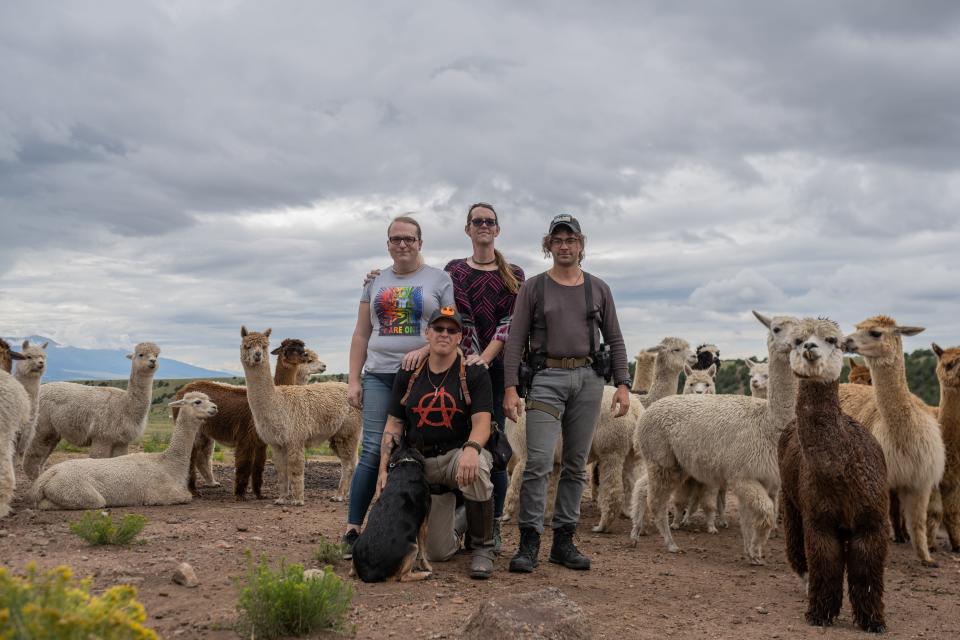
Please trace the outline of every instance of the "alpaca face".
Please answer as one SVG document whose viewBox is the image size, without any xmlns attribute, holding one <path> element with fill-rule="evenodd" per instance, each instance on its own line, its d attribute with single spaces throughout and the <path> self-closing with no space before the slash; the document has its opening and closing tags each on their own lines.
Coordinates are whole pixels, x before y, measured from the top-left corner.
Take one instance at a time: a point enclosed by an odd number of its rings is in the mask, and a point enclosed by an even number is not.
<svg viewBox="0 0 960 640">
<path fill-rule="evenodd" d="M 793 345 L 790 355 L 791 368 L 797 377 L 823 382 L 831 382 L 839 379 L 843 364 L 843 335 L 838 325 L 832 320 L 807 318 L 791 330 L 790 335 Z"/>
<path fill-rule="evenodd" d="M 750 384 L 751 390 L 754 395 L 767 389 L 769 378 L 769 363 L 757 363 L 750 360 L 746 360 L 747 365 L 751 372 Z"/>
<path fill-rule="evenodd" d="M 274 356 L 275 355 L 287 365 L 294 368 L 302 364 L 306 364 L 310 362 L 310 358 L 306 351 L 305 345 L 302 340 L 296 339 L 285 339 L 278 348 L 271 352 Z"/>
<path fill-rule="evenodd" d="M 768 328 L 767 344 L 769 353 L 788 354 L 791 350 L 793 345 L 789 338 L 789 331 L 800 322 L 797 318 L 790 316 L 775 316 L 771 318 L 757 312 L 753 311 L 758 320 Z"/>
<path fill-rule="evenodd" d="M 128 354 L 127 358 L 133 360 L 133 367 L 136 372 L 151 375 L 155 372 L 158 367 L 158 357 L 160 353 L 160 349 L 156 344 L 149 342 L 144 342 L 135 346 L 132 354 Z"/>
<path fill-rule="evenodd" d="M 954 347 L 946 349 L 942 349 L 935 344 L 933 346 L 938 358 L 936 373 L 941 386 L 960 389 L 960 347 Z"/>
<path fill-rule="evenodd" d="M 678 371 L 682 370 L 684 366 L 694 366 L 697 362 L 696 356 L 688 342 L 682 339 L 674 337 L 667 337 L 662 340 L 660 344 L 647 350 L 656 354 L 657 361 L 662 359 L 664 365 L 671 371 Z"/>
<path fill-rule="evenodd" d="M 180 410 L 187 412 L 189 416 L 201 419 L 215 416 L 218 412 L 217 406 L 211 401 L 207 395 L 201 392 L 193 391 L 186 393 L 183 398 L 170 402 L 168 406 L 173 407 L 180 407 Z"/>
<path fill-rule="evenodd" d="M 312 349 L 307 349 L 306 351 L 308 358 L 308 374 L 318 374 L 322 373 L 327 369 L 326 364 L 319 360 L 318 355 Z"/>
<path fill-rule="evenodd" d="M 715 365 L 711 365 L 707 370 L 693 370 L 688 366 L 685 368 L 686 378 L 685 380 L 683 394 L 715 394 L 716 390 L 714 378 L 716 371 Z"/>
<path fill-rule="evenodd" d="M 856 325 L 857 331 L 847 336 L 844 341 L 844 347 L 847 352 L 858 354 L 869 360 L 890 360 L 903 357 L 902 335 L 910 336 L 915 335 L 923 331 L 923 327 L 898 326 L 892 318 L 885 316 L 875 316 Z"/>
<path fill-rule="evenodd" d="M 247 366 L 256 367 L 269 362 L 269 338 L 271 331 L 269 328 L 262 333 L 256 332 L 248 332 L 246 328 L 242 326 L 241 331 L 242 340 L 241 349 L 241 363 Z"/>
<path fill-rule="evenodd" d="M 32 345 L 26 340 L 22 343 L 21 354 L 23 357 L 17 364 L 17 371 L 33 375 L 42 375 L 45 370 L 46 362 L 46 350 L 48 343 L 41 345 Z"/>
</svg>

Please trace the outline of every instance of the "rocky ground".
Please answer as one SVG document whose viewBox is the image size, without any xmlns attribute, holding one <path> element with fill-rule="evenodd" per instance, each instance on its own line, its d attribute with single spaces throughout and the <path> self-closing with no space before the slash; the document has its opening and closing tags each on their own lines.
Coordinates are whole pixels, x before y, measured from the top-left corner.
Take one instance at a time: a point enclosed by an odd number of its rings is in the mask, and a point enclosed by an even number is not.
<svg viewBox="0 0 960 640">
<path fill-rule="evenodd" d="M 481 603 L 492 597 L 556 586 L 580 606 L 596 638 L 724 637 L 749 638 L 865 637 L 853 627 L 847 601 L 835 627 L 826 630 L 808 627 L 803 620 L 805 605 L 803 585 L 785 563 L 782 537 L 770 539 L 767 566 L 753 568 L 743 561 L 735 508 L 731 503 L 731 527 L 714 536 L 695 530 L 677 532 L 676 539 L 686 552 L 680 556 L 665 553 L 659 537 L 647 536 L 634 548 L 628 539 L 629 522 L 621 519 L 613 534 L 594 534 L 584 525 L 577 543 L 594 561 L 590 572 L 573 572 L 544 562 L 532 576 L 511 574 L 505 568 L 518 539 L 515 527 L 505 527 L 505 556 L 499 560 L 494 578 L 482 583 L 465 578 L 467 557 L 436 565 L 433 578 L 419 583 L 366 585 L 347 577 L 356 587 L 355 607 L 349 621 L 359 638 L 453 638 Z M 113 513 L 139 512 L 149 519 L 140 543 L 126 548 L 92 548 L 68 531 L 68 523 L 80 517 L 76 512 L 33 512 L 21 501 L 26 489 L 20 486 L 14 514 L 0 522 L 0 559 L 16 572 L 31 560 L 44 568 L 67 563 L 80 575 L 92 575 L 97 589 L 121 582 L 136 585 L 149 617 L 147 622 L 165 638 L 236 638 L 236 578 L 245 572 L 245 550 L 314 567 L 312 558 L 321 536 L 338 540 L 345 517 L 345 504 L 330 502 L 340 471 L 336 462 L 313 461 L 307 467 L 307 506 L 300 508 L 280 508 L 267 501 L 235 502 L 231 493 L 233 469 L 224 465 L 216 469 L 223 488 L 205 488 L 203 497 L 187 505 L 158 508 L 116 509 Z M 886 575 L 888 636 L 892 638 L 960 638 L 960 556 L 944 551 L 947 542 L 940 537 L 939 569 L 923 569 L 908 546 L 893 545 Z M 201 584 L 191 589 L 171 582 L 177 564 L 186 561 L 195 568 Z M 583 522 L 593 524 L 599 516 L 593 504 L 584 500 Z M 266 489 L 276 494 L 275 475 L 268 465 Z M 348 566 L 342 562 L 335 570 L 346 578 Z"/>
</svg>

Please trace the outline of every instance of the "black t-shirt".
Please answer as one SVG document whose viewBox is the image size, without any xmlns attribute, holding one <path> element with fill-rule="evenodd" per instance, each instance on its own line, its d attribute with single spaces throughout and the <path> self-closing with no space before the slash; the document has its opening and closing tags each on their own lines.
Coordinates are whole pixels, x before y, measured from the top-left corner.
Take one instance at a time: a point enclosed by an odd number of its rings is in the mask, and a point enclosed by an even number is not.
<svg viewBox="0 0 960 640">
<path fill-rule="evenodd" d="M 439 374 L 430 372 L 428 365 L 424 367 L 415 381 L 405 405 L 401 403 L 413 372 L 400 370 L 397 375 L 393 387 L 391 404 L 388 414 L 404 422 L 406 439 L 413 444 L 419 444 L 421 438 L 424 446 L 443 444 L 460 445 L 468 440 L 472 427 L 472 415 L 482 412 L 492 413 L 492 385 L 486 368 L 481 365 L 466 366 L 467 387 L 471 397 L 471 406 L 467 406 L 462 391 L 460 379 L 460 362 L 459 355 L 449 370 Z"/>
</svg>

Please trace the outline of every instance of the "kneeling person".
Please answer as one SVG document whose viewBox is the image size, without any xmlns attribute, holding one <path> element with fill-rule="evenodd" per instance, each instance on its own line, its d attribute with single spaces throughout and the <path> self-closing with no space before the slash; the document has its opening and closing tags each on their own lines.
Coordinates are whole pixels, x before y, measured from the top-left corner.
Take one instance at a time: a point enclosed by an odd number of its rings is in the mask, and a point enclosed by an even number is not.
<svg viewBox="0 0 960 640">
<path fill-rule="evenodd" d="M 415 371 L 400 371 L 395 379 L 392 399 L 382 441 L 378 491 L 385 486 L 390 455 L 402 438 L 424 455 L 427 480 L 430 484 L 462 491 L 465 503 L 467 534 L 472 551 L 470 577 L 483 579 L 491 577 L 494 557 L 492 484 L 490 477 L 492 458 L 484 448 L 491 429 L 492 387 L 488 373 L 482 365 L 466 365 L 459 347 L 463 327 L 460 314 L 452 307 L 444 307 L 432 313 L 425 333 L 429 348 L 428 357 Z M 454 527 L 455 497 L 451 492 L 433 496 L 428 523 L 426 556 L 429 561 L 445 561 L 459 550 L 459 537 Z"/>
</svg>

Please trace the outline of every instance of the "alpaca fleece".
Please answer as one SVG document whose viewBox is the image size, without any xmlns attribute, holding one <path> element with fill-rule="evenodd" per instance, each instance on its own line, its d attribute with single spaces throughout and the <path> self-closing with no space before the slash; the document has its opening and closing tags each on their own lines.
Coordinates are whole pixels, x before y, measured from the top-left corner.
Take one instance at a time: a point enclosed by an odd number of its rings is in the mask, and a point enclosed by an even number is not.
<svg viewBox="0 0 960 640">
<path fill-rule="evenodd" d="M 937 373 L 941 391 L 939 410 L 939 420 L 946 453 L 944 474 L 940 483 L 944 523 L 946 527 L 952 551 L 956 553 L 960 552 L 960 347 L 955 347 L 944 350 L 934 344 L 934 350 L 938 357 Z"/>
<path fill-rule="evenodd" d="M 16 485 L 14 470 L 14 458 L 17 434 L 28 428 L 31 421 L 31 404 L 27 392 L 19 382 L 6 371 L 0 371 L 0 519 L 10 513 L 10 505 Z"/>
<path fill-rule="evenodd" d="M 880 632 L 884 630 L 884 565 L 887 554 L 886 518 L 888 503 L 884 454 L 877 441 L 854 419 L 840 412 L 838 381 L 820 382 L 800 380 L 795 419 L 780 437 L 779 452 L 783 497 L 781 502 L 787 559 L 796 573 L 803 577 L 809 572 L 807 621 L 811 624 L 825 626 L 831 624 L 840 611 L 843 593 L 843 578 L 846 571 L 850 599 L 856 624 L 867 631 Z"/>
<path fill-rule="evenodd" d="M 46 349 L 48 342 L 41 345 L 31 345 L 27 339 L 22 343 L 21 354 L 22 358 L 16 362 L 15 379 L 26 389 L 31 405 L 31 414 L 28 426 L 18 435 L 16 449 L 17 463 L 21 463 L 28 445 L 33 437 L 36 423 L 41 379 L 46 367 Z"/>
</svg>

